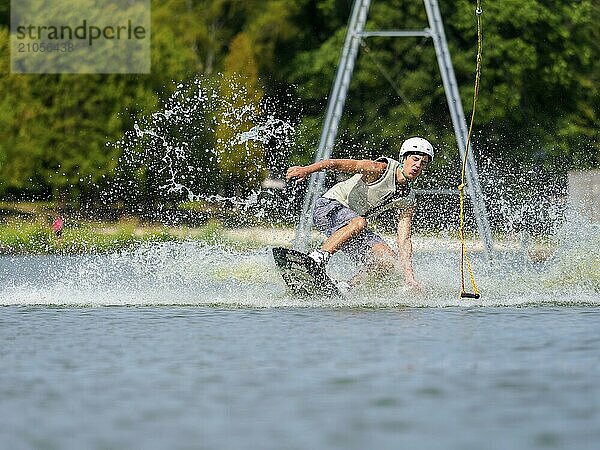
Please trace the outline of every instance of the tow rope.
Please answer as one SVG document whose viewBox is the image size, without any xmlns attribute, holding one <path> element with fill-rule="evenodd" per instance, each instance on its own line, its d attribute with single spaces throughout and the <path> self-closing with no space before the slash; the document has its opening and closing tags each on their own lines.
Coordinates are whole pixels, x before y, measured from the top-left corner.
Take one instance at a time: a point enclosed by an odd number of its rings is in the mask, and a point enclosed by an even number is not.
<svg viewBox="0 0 600 450">
<path fill-rule="evenodd" d="M 472 110 L 467 140 L 462 165 L 461 182 L 458 188 L 460 201 L 459 216 L 459 234 L 461 241 L 461 258 L 460 262 L 461 282 L 461 287 L 460 298 L 472 298 L 476 299 L 480 298 L 480 293 L 476 284 L 471 265 L 468 257 L 465 239 L 465 234 L 464 225 L 465 221 L 464 216 L 464 195 L 467 155 L 469 150 L 473 129 L 481 75 L 482 43 L 481 18 L 482 12 L 480 0 L 476 1 L 477 40 L 476 74 L 475 81 Z M 469 275 L 472 287 L 472 292 L 465 291 L 465 263 Z"/>
</svg>

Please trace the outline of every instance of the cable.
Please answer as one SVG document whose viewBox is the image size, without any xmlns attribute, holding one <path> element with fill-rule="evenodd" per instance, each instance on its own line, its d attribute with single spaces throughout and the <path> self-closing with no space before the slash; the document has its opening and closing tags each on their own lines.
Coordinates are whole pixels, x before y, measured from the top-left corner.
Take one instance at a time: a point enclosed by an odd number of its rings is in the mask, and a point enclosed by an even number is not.
<svg viewBox="0 0 600 450">
<path fill-rule="evenodd" d="M 478 97 L 481 73 L 482 49 L 482 33 L 481 20 L 482 10 L 480 0 L 477 0 L 476 14 L 477 26 L 477 43 L 476 74 L 471 117 L 464 156 L 462 164 L 461 183 L 458 187 L 460 200 L 459 217 L 459 234 L 461 241 L 461 258 L 460 262 L 461 282 L 461 287 L 460 298 L 473 298 L 478 299 L 480 296 L 478 288 L 476 284 L 471 265 L 468 257 L 465 239 L 464 221 L 464 192 L 466 171 L 467 157 L 471 141 Z M 472 293 L 466 292 L 465 287 L 465 262 L 468 271 L 473 291 Z"/>
<path fill-rule="evenodd" d="M 397 84 L 394 81 L 389 74 L 389 71 L 386 71 L 375 57 L 371 52 L 371 50 L 364 40 L 365 39 L 361 39 L 361 45 L 363 49 L 365 54 L 369 57 L 374 66 L 378 69 L 381 74 L 388 82 L 399 98 L 401 100 L 405 103 L 408 110 L 415 118 L 419 119 L 420 117 L 413 107 L 411 103 L 401 91 Z"/>
</svg>

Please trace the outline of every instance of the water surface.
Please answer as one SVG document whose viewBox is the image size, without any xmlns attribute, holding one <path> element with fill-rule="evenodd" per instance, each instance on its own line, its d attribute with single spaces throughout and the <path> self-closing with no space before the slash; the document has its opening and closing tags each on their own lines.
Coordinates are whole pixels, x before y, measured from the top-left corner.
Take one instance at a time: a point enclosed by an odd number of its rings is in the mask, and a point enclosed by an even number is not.
<svg viewBox="0 0 600 450">
<path fill-rule="evenodd" d="M 325 308 L 227 309 L 212 307 L 125 307 L 61 308 L 8 306 L 1 309 L 0 437 L 6 449 L 46 448 L 75 449 L 86 448 L 264 448 L 367 448 L 595 448 L 600 438 L 600 360 L 599 309 L 586 307 L 474 308 Z"/>
<path fill-rule="evenodd" d="M 6 449 L 267 449 L 429 449 L 536 448 L 593 449 L 600 440 L 600 289 L 597 248 L 578 235 L 569 245 L 559 248 L 550 260 L 533 264 L 514 252 L 488 262 L 475 253 L 472 258 L 483 296 L 478 300 L 458 300 L 459 277 L 455 251 L 441 249 L 421 250 L 415 255 L 415 269 L 425 288 L 420 294 L 407 290 L 399 277 L 364 286 L 342 299 L 295 299 L 288 295 L 267 248 L 241 251 L 190 242 L 155 244 L 108 255 L 0 257 L 0 441 Z M 350 275 L 353 268 L 340 258 L 332 262 L 331 275 L 340 279 Z"/>
</svg>

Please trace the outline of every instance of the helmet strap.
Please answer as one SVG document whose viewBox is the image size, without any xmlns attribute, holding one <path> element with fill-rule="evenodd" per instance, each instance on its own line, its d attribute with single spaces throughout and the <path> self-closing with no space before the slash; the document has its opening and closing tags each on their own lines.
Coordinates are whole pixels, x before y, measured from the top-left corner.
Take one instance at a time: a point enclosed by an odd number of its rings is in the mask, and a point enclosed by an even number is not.
<svg viewBox="0 0 600 450">
<path fill-rule="evenodd" d="M 411 182 L 405 173 L 403 169 L 403 165 L 401 161 L 400 166 L 400 168 L 402 176 L 403 176 L 406 181 L 406 182 L 409 187 Z"/>
</svg>

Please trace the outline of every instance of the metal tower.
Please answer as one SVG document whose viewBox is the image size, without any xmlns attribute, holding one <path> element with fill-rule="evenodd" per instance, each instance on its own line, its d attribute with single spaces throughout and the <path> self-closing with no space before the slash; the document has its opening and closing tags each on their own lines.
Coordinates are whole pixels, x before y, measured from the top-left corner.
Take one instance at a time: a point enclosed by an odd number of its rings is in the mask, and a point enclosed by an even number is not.
<svg viewBox="0 0 600 450">
<path fill-rule="evenodd" d="M 463 159 L 467 140 L 467 128 L 462 105 L 437 0 L 424 0 L 429 27 L 421 30 L 364 31 L 371 0 L 354 0 L 352 11 L 344 44 L 334 83 L 328 101 L 328 107 L 317 151 L 315 155 L 315 161 L 330 158 L 344 107 L 361 39 L 375 36 L 396 37 L 427 37 L 432 38 L 460 154 Z M 470 148 L 467 157 L 467 192 L 472 203 L 479 234 L 483 238 L 486 255 L 491 256 L 493 244 L 487 211 L 477 174 L 477 170 L 473 154 Z M 312 226 L 312 213 L 317 199 L 322 193 L 325 176 L 323 171 L 311 175 L 293 245 L 300 250 L 306 250 Z"/>
</svg>

